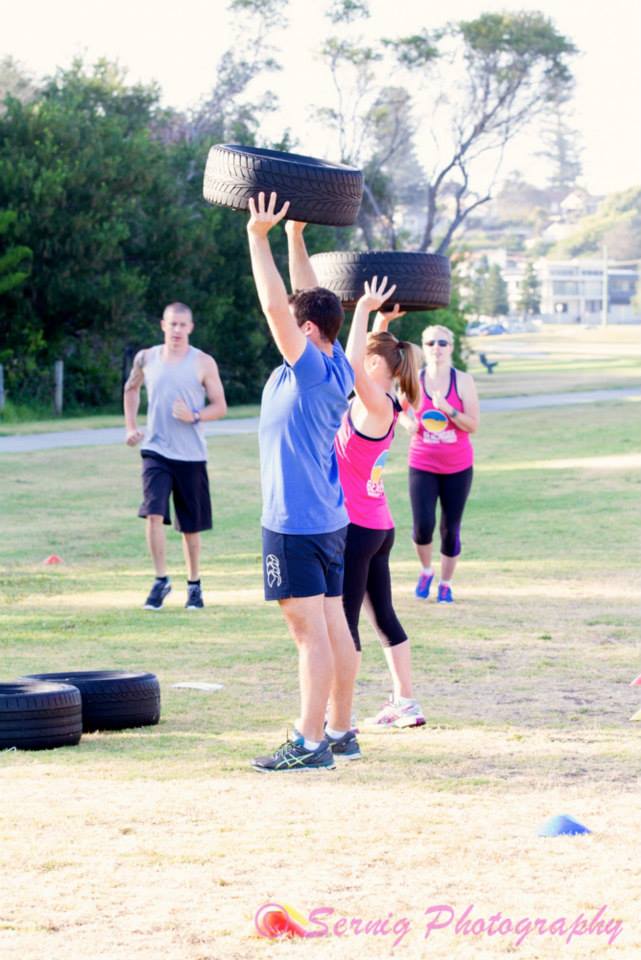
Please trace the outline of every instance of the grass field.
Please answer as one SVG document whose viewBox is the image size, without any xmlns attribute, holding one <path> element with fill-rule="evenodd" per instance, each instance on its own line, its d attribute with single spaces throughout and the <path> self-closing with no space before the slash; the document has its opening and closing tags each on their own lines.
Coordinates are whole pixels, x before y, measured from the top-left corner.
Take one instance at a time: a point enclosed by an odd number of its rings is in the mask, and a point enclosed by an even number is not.
<svg viewBox="0 0 641 960">
<path fill-rule="evenodd" d="M 502 396 L 551 392 L 568 392 L 609 388 L 637 388 L 641 379 L 641 329 L 637 326 L 586 327 L 579 325 L 543 325 L 537 333 L 468 337 L 468 368 L 477 378 L 481 397 Z M 499 364 L 489 376 L 480 363 L 479 356 L 482 352 Z"/>
<path fill-rule="evenodd" d="M 486 415 L 476 442 L 478 467 L 464 527 L 464 553 L 456 579 L 456 605 L 418 604 L 412 597 L 416 568 L 409 533 L 404 437 L 397 438 L 385 480 L 398 526 L 393 565 L 397 609 L 413 643 L 416 692 L 429 716 L 426 729 L 360 738 L 365 760 L 327 774 L 271 778 L 250 771 L 248 760 L 281 742 L 297 711 L 295 657 L 277 609 L 261 601 L 257 440 L 251 436 L 216 438 L 208 444 L 217 529 L 204 540 L 205 611 L 186 614 L 179 541 L 170 533 L 170 564 L 175 590 L 160 615 L 139 609 L 151 581 L 139 519 L 138 455 L 124 447 L 51 451 L 0 457 L 0 643 L 3 681 L 29 672 L 118 667 L 155 671 L 162 683 L 163 713 L 159 727 L 85 736 L 76 749 L 0 755 L 0 959 L 153 960 L 240 960 L 246 958 L 528 957 L 637 957 L 641 951 L 638 893 L 641 872 L 635 835 L 639 782 L 639 728 L 628 719 L 641 705 L 641 693 L 628 682 L 639 672 L 638 512 L 641 488 L 638 403 L 618 402 Z M 258 937 L 252 920 L 259 906 L 274 900 L 305 912 L 324 906 L 339 918 L 389 921 L 378 935 L 363 933 L 277 943 Z M 559 933 L 529 934 L 517 948 L 514 936 L 456 933 L 454 923 L 471 903 L 476 918 L 566 918 L 566 926 L 607 906 L 603 922 L 619 918 L 623 928 L 612 944 L 595 930 L 567 944 Z M 368 628 L 355 708 L 361 718 L 376 709 L 389 690 L 381 652 Z M 570 813 L 593 829 L 590 837 L 538 839 L 537 825 L 556 813 Z M 451 904 L 456 919 L 424 940 L 426 909 Z M 221 682 L 225 689 L 210 695 L 171 687 L 184 679 Z M 42 559 L 55 551 L 66 561 L 58 568 L 42 566 Z M 550 370 L 549 389 L 556 389 L 558 370 Z"/>
</svg>

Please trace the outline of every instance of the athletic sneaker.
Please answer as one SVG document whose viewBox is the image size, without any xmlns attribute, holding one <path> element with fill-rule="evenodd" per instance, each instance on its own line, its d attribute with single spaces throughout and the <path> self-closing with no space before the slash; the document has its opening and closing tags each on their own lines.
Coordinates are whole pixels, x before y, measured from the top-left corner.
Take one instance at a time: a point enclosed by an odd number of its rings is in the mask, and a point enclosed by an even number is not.
<svg viewBox="0 0 641 960">
<path fill-rule="evenodd" d="M 451 587 L 447 586 L 443 584 L 438 584 L 437 603 L 450 603 L 454 602 Z"/>
<path fill-rule="evenodd" d="M 305 748 L 303 736 L 288 740 L 275 751 L 273 755 L 254 758 L 252 765 L 254 769 L 260 772 L 301 772 L 311 770 L 335 770 L 335 761 L 327 739 L 322 740 L 318 747 L 312 751 Z"/>
<path fill-rule="evenodd" d="M 419 599 L 428 599 L 431 586 L 434 576 L 434 574 L 428 575 L 422 572 L 419 576 L 415 591 L 415 597 Z"/>
<path fill-rule="evenodd" d="M 195 583 L 193 584 L 188 584 L 187 591 L 187 600 L 185 604 L 185 609 L 190 610 L 195 610 L 204 608 L 204 604 L 202 596 L 202 591 L 200 583 Z"/>
<path fill-rule="evenodd" d="M 358 742 L 354 730 L 349 730 L 341 738 L 334 738 L 327 734 L 326 735 L 331 751 L 335 758 L 343 760 L 360 760 L 362 756 Z"/>
<path fill-rule="evenodd" d="M 390 698 L 383 706 L 377 715 L 365 719 L 364 723 L 367 726 L 403 728 L 424 726 L 426 722 L 423 712 L 417 701 L 413 700 L 406 704 L 402 705 L 396 703 Z"/>
<path fill-rule="evenodd" d="M 164 580 L 156 579 L 153 584 L 149 594 L 144 605 L 144 609 L 149 610 L 161 610 L 164 600 L 172 590 L 169 578 Z"/>
</svg>

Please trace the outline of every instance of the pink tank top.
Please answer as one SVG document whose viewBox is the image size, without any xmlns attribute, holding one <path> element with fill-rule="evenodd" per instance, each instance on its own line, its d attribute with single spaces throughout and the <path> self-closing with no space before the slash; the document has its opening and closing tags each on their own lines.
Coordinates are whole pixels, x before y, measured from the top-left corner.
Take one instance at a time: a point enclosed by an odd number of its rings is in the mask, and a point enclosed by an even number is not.
<svg viewBox="0 0 641 960">
<path fill-rule="evenodd" d="M 374 439 L 367 437 L 356 430 L 351 419 L 351 404 L 344 416 L 335 440 L 340 479 L 350 522 L 370 529 L 385 530 L 394 528 L 394 522 L 386 498 L 382 476 L 400 409 L 396 400 L 390 397 L 394 412 L 392 424 L 384 437 Z"/>
<path fill-rule="evenodd" d="M 456 420 L 452 420 L 442 411 L 435 408 L 425 386 L 425 369 L 420 375 L 421 403 L 420 408 L 415 413 L 418 423 L 418 431 L 411 439 L 408 459 L 410 467 L 431 472 L 446 474 L 459 472 L 472 466 L 474 457 L 469 434 L 456 426 Z M 457 390 L 456 370 L 452 368 L 446 400 L 448 405 L 464 413 L 464 406 Z"/>
</svg>

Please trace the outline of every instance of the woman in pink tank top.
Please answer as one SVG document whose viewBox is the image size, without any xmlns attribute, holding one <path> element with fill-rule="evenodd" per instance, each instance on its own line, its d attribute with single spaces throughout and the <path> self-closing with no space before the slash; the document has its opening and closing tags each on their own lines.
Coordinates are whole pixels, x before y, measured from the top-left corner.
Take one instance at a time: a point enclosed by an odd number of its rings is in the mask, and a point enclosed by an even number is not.
<svg viewBox="0 0 641 960">
<path fill-rule="evenodd" d="M 415 594 L 418 599 L 427 599 L 434 575 L 432 564 L 432 540 L 436 519 L 436 504 L 440 502 L 441 576 L 437 593 L 438 603 L 453 603 L 451 582 L 461 549 L 460 526 L 473 475 L 473 450 L 469 436 L 477 430 L 479 422 L 479 404 L 475 384 L 470 374 L 455 369 L 451 362 L 453 343 L 451 330 L 442 326 L 430 326 L 423 331 L 422 340 L 425 365 L 420 375 L 420 396 L 418 401 L 405 404 L 401 421 L 411 435 L 409 451 L 409 487 L 413 518 L 413 538 L 421 567 Z M 411 407 L 413 415 L 407 416 Z"/>
<path fill-rule="evenodd" d="M 395 613 L 392 602 L 389 557 L 394 540 L 394 524 L 385 495 L 383 471 L 401 407 L 394 396 L 397 381 L 406 396 L 418 403 L 418 371 L 411 344 L 397 340 L 391 333 L 378 331 L 376 326 L 387 325 L 379 313 L 372 333 L 367 333 L 369 311 L 380 308 L 395 288 L 385 291 L 386 278 L 377 286 L 375 277 L 356 307 L 345 352 L 354 370 L 356 395 L 344 417 L 335 441 L 340 477 L 349 519 L 345 551 L 343 599 L 347 621 L 360 659 L 359 615 L 363 606 L 381 642 L 393 682 L 393 695 L 378 714 L 364 721 L 366 725 L 410 727 L 424 725 L 425 719 L 419 704 L 412 696 L 410 651 L 408 638 Z M 393 316 L 401 315 L 396 307 Z"/>
</svg>

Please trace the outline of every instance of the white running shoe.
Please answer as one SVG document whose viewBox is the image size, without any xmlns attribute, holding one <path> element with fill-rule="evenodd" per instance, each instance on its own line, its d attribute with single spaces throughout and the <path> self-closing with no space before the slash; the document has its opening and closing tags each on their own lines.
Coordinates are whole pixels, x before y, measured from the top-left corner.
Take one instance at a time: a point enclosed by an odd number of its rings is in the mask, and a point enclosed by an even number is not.
<svg viewBox="0 0 641 960">
<path fill-rule="evenodd" d="M 426 722 L 423 712 L 418 702 L 414 700 L 402 705 L 395 703 L 391 697 L 383 706 L 379 713 L 374 716 L 365 718 L 364 727 L 375 727 L 380 729 L 389 728 L 406 728 L 423 726 Z"/>
</svg>

